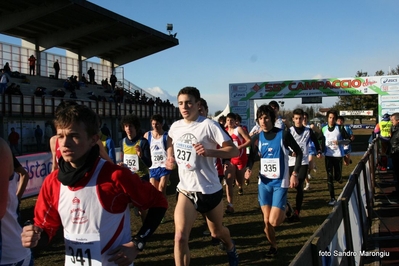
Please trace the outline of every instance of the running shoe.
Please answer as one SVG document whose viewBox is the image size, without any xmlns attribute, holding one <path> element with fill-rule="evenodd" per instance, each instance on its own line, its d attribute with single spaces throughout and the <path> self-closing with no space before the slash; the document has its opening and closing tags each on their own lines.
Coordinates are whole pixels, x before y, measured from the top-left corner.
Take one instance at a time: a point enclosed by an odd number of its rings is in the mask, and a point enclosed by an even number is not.
<svg viewBox="0 0 399 266">
<path fill-rule="evenodd" d="M 245 185 L 248 186 L 250 182 L 249 179 L 246 179 L 245 181 Z"/>
<path fill-rule="evenodd" d="M 336 203 L 337 202 L 335 198 L 332 198 L 328 203 L 329 206 L 334 206 Z"/>
<path fill-rule="evenodd" d="M 217 246 L 222 242 L 217 238 L 211 237 L 211 242 L 212 246 Z"/>
<path fill-rule="evenodd" d="M 312 177 L 309 173 L 308 175 L 308 178 L 309 180 L 313 178 Z"/>
<path fill-rule="evenodd" d="M 287 201 L 286 206 L 286 216 L 288 219 L 292 217 L 294 213 L 294 211 L 290 203 Z"/>
<path fill-rule="evenodd" d="M 287 219 L 289 223 L 301 222 L 300 221 L 299 213 L 296 209 L 294 213 L 290 218 Z"/>
<path fill-rule="evenodd" d="M 340 185 L 343 181 L 342 174 L 339 179 L 335 178 L 335 179 Z"/>
<path fill-rule="evenodd" d="M 273 258 L 274 257 L 278 254 L 278 250 L 276 248 L 272 247 L 271 246 L 268 252 L 266 252 L 265 257 L 269 258 Z"/>
<path fill-rule="evenodd" d="M 306 185 L 304 189 L 306 191 L 310 190 L 310 183 L 306 183 Z"/>
<path fill-rule="evenodd" d="M 227 205 L 225 212 L 227 214 L 233 214 L 234 213 L 234 209 L 232 205 L 228 204 L 230 205 Z"/>
<path fill-rule="evenodd" d="M 233 245 L 234 245 L 232 250 L 231 251 L 227 251 L 227 254 L 229 262 L 229 266 L 238 266 L 239 264 L 239 259 L 234 242 L 233 241 Z"/>
<path fill-rule="evenodd" d="M 239 187 L 238 191 L 238 195 L 241 195 L 239 196 L 243 195 L 243 191 L 242 187 Z"/>
</svg>

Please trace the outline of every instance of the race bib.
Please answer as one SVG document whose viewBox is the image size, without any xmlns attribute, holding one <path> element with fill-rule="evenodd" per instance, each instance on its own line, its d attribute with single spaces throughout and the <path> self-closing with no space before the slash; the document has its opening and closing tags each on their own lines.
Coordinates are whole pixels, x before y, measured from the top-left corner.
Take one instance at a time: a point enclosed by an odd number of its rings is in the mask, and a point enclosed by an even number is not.
<svg viewBox="0 0 399 266">
<path fill-rule="evenodd" d="M 338 149 L 338 145 L 334 143 L 336 143 L 336 140 L 329 140 L 328 142 L 327 140 L 327 145 L 330 149 L 334 150 Z"/>
<path fill-rule="evenodd" d="M 180 142 L 177 142 L 174 146 L 174 153 L 176 162 L 179 167 L 182 167 L 188 170 L 195 170 L 195 165 L 196 153 L 194 148 L 192 144 Z"/>
<path fill-rule="evenodd" d="M 65 266 L 101 266 L 102 264 L 101 259 L 100 234 L 71 234 L 64 232 L 65 246 Z"/>
<path fill-rule="evenodd" d="M 133 172 L 138 172 L 136 171 L 140 170 L 139 168 L 139 158 L 137 154 L 124 154 L 124 164 Z"/>
<path fill-rule="evenodd" d="M 280 171 L 279 158 L 261 158 L 260 168 L 261 172 L 261 174 L 270 179 L 278 179 L 280 176 Z"/>
<path fill-rule="evenodd" d="M 163 167 L 165 166 L 166 158 L 166 154 L 164 150 L 155 150 L 151 152 L 152 162 L 152 166 L 159 167 Z"/>
</svg>

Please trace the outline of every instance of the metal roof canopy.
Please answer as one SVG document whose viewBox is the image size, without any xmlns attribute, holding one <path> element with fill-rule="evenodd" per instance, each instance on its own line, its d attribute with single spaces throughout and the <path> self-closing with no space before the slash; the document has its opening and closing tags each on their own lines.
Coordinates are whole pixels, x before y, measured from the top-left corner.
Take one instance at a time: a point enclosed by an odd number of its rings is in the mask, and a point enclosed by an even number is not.
<svg viewBox="0 0 399 266">
<path fill-rule="evenodd" d="M 158 52 L 178 45 L 178 40 L 171 35 L 165 34 L 84 0 L 13 0 L 11 1 L 2 1 L 0 8 L 0 33 L 22 39 L 47 49 L 55 47 L 64 49 L 75 53 L 85 58 L 98 57 L 118 65 L 122 65 Z"/>
</svg>

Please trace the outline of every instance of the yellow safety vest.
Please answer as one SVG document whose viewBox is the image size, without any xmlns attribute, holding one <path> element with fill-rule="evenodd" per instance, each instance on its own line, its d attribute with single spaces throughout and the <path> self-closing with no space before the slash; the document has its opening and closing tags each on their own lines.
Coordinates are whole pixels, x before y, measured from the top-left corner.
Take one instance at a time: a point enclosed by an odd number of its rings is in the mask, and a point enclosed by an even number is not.
<svg viewBox="0 0 399 266">
<path fill-rule="evenodd" d="M 380 133 L 381 137 L 388 138 L 390 137 L 390 131 L 392 126 L 392 122 L 390 121 L 382 121 L 379 123 L 380 129 Z"/>
</svg>

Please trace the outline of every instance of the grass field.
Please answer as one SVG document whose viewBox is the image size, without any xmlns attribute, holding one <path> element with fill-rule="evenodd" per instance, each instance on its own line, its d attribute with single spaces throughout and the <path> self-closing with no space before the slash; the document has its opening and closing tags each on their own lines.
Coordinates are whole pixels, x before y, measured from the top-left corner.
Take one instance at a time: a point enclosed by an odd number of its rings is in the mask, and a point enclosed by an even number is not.
<svg viewBox="0 0 399 266">
<path fill-rule="evenodd" d="M 327 217 L 333 207 L 327 205 L 329 198 L 326 180 L 326 173 L 324 167 L 324 158 L 317 160 L 317 172 L 312 174 L 311 191 L 305 191 L 305 195 L 301 215 L 301 221 L 296 223 L 284 223 L 275 230 L 278 243 L 279 253 L 276 258 L 265 260 L 262 255 L 268 250 L 270 246 L 263 231 L 263 225 L 261 213 L 257 200 L 257 178 L 255 172 L 251 178 L 251 183 L 245 187 L 243 197 L 236 194 L 234 206 L 236 213 L 232 215 L 225 215 L 224 224 L 228 227 L 235 242 L 239 253 L 241 265 L 288 265 L 292 260 L 307 240 Z M 134 265 L 150 266 L 161 265 L 165 266 L 174 265 L 173 254 L 173 245 L 174 233 L 173 214 L 175 203 L 175 195 L 174 190 L 178 180 L 176 173 L 171 176 L 171 184 L 168 188 L 168 199 L 170 207 L 166 215 L 166 222 L 160 226 L 147 245 L 145 251 L 140 254 Z M 190 240 L 191 258 L 191 265 L 227 265 L 227 258 L 225 252 L 220 251 L 217 247 L 211 245 L 210 236 L 204 236 L 203 232 L 206 228 L 201 215 L 199 215 L 192 230 Z M 64 248 L 61 229 L 51 245 L 44 250 L 36 250 L 34 253 L 36 265 L 63 265 Z M 36 198 L 29 198 L 22 201 L 22 219 L 24 220 L 32 218 Z M 349 175 L 361 156 L 352 156 L 353 164 L 343 167 L 344 184 L 335 183 L 337 197 L 342 190 Z M 132 214 L 132 233 L 137 232 L 141 221 Z M 290 189 L 288 197 L 290 202 L 295 206 L 295 189 Z M 257 163 L 253 169 L 257 169 Z"/>
</svg>

